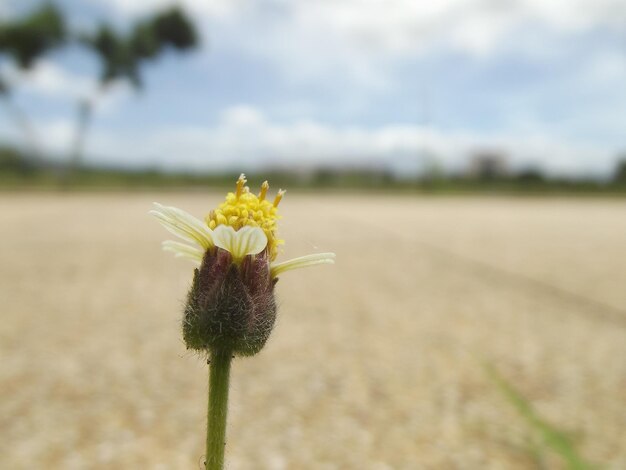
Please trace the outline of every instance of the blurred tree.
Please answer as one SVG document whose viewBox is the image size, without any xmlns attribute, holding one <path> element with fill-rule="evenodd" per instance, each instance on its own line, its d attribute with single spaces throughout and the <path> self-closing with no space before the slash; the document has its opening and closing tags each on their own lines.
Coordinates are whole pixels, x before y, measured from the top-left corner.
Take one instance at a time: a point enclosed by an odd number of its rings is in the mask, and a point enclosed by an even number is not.
<svg viewBox="0 0 626 470">
<path fill-rule="evenodd" d="M 65 44 L 67 35 L 64 18 L 59 10 L 51 4 L 44 4 L 25 17 L 7 21 L 0 21 L 0 54 L 12 58 L 20 69 L 25 70 L 31 69 L 35 61 L 50 51 Z M 24 134 L 31 153 L 30 157 L 37 158 L 39 154 L 36 135 L 32 126 L 26 115 L 11 98 L 12 86 L 9 80 L 0 76 L 0 97 L 4 103 L 10 115 Z"/>
<path fill-rule="evenodd" d="M 614 174 L 614 182 L 622 185 L 626 185 L 626 154 L 621 155 L 617 162 Z"/>
<path fill-rule="evenodd" d="M 0 145 L 0 173 L 17 173 L 24 174 L 33 170 L 32 162 L 25 158 L 19 150 L 10 146 Z"/>
<path fill-rule="evenodd" d="M 31 67 L 34 61 L 48 51 L 63 44 L 66 37 L 65 22 L 59 10 L 51 4 L 45 4 L 26 17 L 12 21 L 0 23 L 0 51 L 10 54 L 22 68 L 26 69 Z"/>
<path fill-rule="evenodd" d="M 540 184 L 545 182 L 545 176 L 539 168 L 527 168 L 520 171 L 515 175 L 515 179 L 519 182 L 525 184 Z"/>
<path fill-rule="evenodd" d="M 115 32 L 110 25 L 103 23 L 94 33 L 80 35 L 80 41 L 97 55 L 101 64 L 101 70 L 98 89 L 93 96 L 79 100 L 77 107 L 77 127 L 73 151 L 70 164 L 72 169 L 77 169 L 81 164 L 86 133 L 92 117 L 94 107 L 99 97 L 108 90 L 111 84 L 119 80 L 127 80 L 137 91 L 144 87 L 140 71 L 145 63 L 156 59 L 168 49 L 183 51 L 192 49 L 198 45 L 197 33 L 190 19 L 178 7 L 173 7 L 136 23 L 127 35 Z"/>
<path fill-rule="evenodd" d="M 62 13 L 51 4 L 47 3 L 23 17 L 7 21 L 0 21 L 0 55 L 12 59 L 20 70 L 28 70 L 47 52 L 68 44 L 70 40 L 79 42 L 98 57 L 101 67 L 97 88 L 92 96 L 79 99 L 77 105 L 76 132 L 68 166 L 69 171 L 77 169 L 81 165 L 85 137 L 98 99 L 117 81 L 128 81 L 136 91 L 143 88 L 141 69 L 147 62 L 156 60 L 167 50 L 183 51 L 195 48 L 198 43 L 198 36 L 193 24 L 181 9 L 174 7 L 161 11 L 135 23 L 126 34 L 120 33 L 107 23 L 101 23 L 91 32 L 71 33 L 67 31 Z M 15 84 L 5 77 L 0 76 L 0 95 L 12 117 L 23 131 L 33 154 L 38 154 L 34 130 L 27 117 L 11 98 L 12 89 Z"/>
</svg>

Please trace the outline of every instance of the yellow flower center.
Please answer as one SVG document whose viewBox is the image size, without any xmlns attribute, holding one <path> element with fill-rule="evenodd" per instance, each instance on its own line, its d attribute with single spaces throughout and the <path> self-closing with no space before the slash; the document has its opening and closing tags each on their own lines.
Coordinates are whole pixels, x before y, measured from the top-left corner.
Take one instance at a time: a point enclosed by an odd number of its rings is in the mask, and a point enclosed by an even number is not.
<svg viewBox="0 0 626 470">
<path fill-rule="evenodd" d="M 269 186 L 266 180 L 262 185 L 259 195 L 252 194 L 246 185 L 245 175 L 242 174 L 238 179 L 235 192 L 229 192 L 224 202 L 216 209 L 212 211 L 206 216 L 205 220 L 210 229 L 214 230 L 219 225 L 232 226 L 236 231 L 245 226 L 261 227 L 268 239 L 267 249 L 271 260 L 275 259 L 278 253 L 278 246 L 285 242 L 277 238 L 277 221 L 281 218 L 278 214 L 277 207 L 286 191 L 279 190 L 272 204 L 265 199 Z"/>
</svg>

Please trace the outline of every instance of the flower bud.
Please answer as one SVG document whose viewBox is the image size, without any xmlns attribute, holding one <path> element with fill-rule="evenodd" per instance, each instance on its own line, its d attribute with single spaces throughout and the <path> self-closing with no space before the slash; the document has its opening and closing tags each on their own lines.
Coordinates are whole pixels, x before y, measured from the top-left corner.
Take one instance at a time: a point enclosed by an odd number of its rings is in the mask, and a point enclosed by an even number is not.
<svg viewBox="0 0 626 470">
<path fill-rule="evenodd" d="M 183 337 L 188 348 L 201 351 L 220 350 L 227 350 L 241 356 L 250 356 L 259 352 L 265 344 L 274 325 L 276 314 L 276 304 L 274 294 L 275 280 L 272 279 L 267 250 L 255 255 L 248 255 L 238 264 L 227 250 L 216 248 L 206 251 L 199 269 L 195 270 L 192 286 L 189 292 L 183 318 Z"/>
</svg>

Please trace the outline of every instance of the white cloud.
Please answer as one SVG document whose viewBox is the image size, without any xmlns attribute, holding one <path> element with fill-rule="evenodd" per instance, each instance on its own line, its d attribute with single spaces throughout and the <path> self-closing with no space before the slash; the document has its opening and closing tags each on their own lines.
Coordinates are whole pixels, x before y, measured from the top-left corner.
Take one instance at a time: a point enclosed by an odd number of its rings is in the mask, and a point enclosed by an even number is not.
<svg viewBox="0 0 626 470">
<path fill-rule="evenodd" d="M 603 148 L 561 141 L 547 134 L 490 135 L 459 131 L 447 131 L 422 126 L 390 125 L 372 129 L 360 127 L 334 127 L 311 121 L 296 121 L 285 124 L 272 123 L 257 109 L 246 106 L 238 106 L 225 111 L 217 125 L 211 128 L 194 126 L 173 128 L 129 134 L 108 132 L 94 129 L 87 141 L 87 155 L 95 156 L 98 162 L 136 166 L 156 165 L 168 168 L 207 170 L 257 170 L 269 167 L 305 168 L 320 166 L 384 167 L 399 171 L 431 164 L 431 157 L 444 168 L 455 170 L 463 169 L 470 155 L 479 150 L 492 149 L 504 153 L 513 167 L 536 165 L 550 173 L 576 176 L 609 174 L 614 165 L 616 154 Z M 67 151 L 72 133 L 71 122 L 56 121 L 48 124 L 40 124 L 39 129 L 47 150 L 64 155 Z"/>
<path fill-rule="evenodd" d="M 322 0 L 311 2 L 302 2 L 282 0 L 215 0 L 208 2 L 204 0 L 136 0 L 131 2 L 124 0 L 91 0 L 109 6 L 126 15 L 139 15 L 167 5 L 178 4 L 193 12 L 195 18 L 206 23 L 217 19 L 245 23 L 249 26 L 256 22 L 255 32 L 263 32 L 281 38 L 281 42 L 306 44 L 308 36 L 313 33 L 316 38 L 323 41 L 328 36 L 341 45 L 347 43 L 374 53 L 383 52 L 389 54 L 412 54 L 434 42 L 449 41 L 458 48 L 471 52 L 483 53 L 488 44 L 496 44 L 499 37 L 514 30 L 522 22 L 540 22 L 552 30 L 566 33 L 587 30 L 603 26 L 621 28 L 626 14 L 626 4 L 620 0 L 442 0 L 436 2 L 416 2 L 412 0 Z M 267 43 L 267 35 L 249 34 L 262 43 Z M 271 42 L 272 50 L 278 44 Z"/>
<path fill-rule="evenodd" d="M 434 2 L 417 2 L 413 0 L 328 0 L 306 1 L 274 0 L 90 0 L 111 7 L 121 15 L 136 16 L 170 4 L 180 4 L 190 12 L 214 48 L 226 48 L 258 57 L 278 69 L 283 77 L 296 83 L 324 83 L 327 87 L 334 84 L 343 89 L 349 84 L 371 93 L 385 93 L 397 86 L 393 70 L 395 64 L 425 53 L 446 49 L 481 58 L 499 54 L 525 53 L 530 57 L 543 57 L 552 53 L 554 36 L 566 36 L 596 29 L 623 29 L 626 16 L 626 2 L 619 0 L 442 0 Z"/>
<path fill-rule="evenodd" d="M 19 69 L 11 62 L 3 62 L 0 66 L 0 75 L 12 85 L 16 92 L 29 94 L 39 98 L 43 97 L 67 100 L 78 100 L 99 95 L 96 109 L 97 113 L 110 113 L 130 95 L 130 89 L 128 85 L 122 82 L 115 82 L 102 94 L 97 93 L 99 85 L 97 79 L 75 74 L 48 60 L 38 60 L 30 70 Z"/>
<path fill-rule="evenodd" d="M 49 95 L 74 96 L 82 94 L 86 94 L 93 88 L 93 83 L 85 77 L 74 75 L 70 73 L 51 62 L 43 60 L 37 62 L 32 69 L 26 70 L 18 69 L 12 62 L 4 62 L 0 71 L 15 88 L 38 94 Z"/>
<path fill-rule="evenodd" d="M 200 0 L 135 0 L 131 1 L 125 0 L 91 0 L 92 2 L 111 7 L 122 15 L 135 16 L 148 13 L 174 5 L 181 6 L 194 13 L 194 16 L 201 15 L 207 17 L 211 17 L 226 16 L 232 12 L 244 9 L 247 5 L 245 0 L 214 0 L 210 1 Z"/>
</svg>

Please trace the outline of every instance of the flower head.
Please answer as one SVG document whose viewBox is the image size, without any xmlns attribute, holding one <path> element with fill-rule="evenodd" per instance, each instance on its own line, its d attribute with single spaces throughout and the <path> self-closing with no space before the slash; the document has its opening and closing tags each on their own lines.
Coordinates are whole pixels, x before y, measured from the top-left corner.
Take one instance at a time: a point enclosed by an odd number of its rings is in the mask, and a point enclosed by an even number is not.
<svg viewBox="0 0 626 470">
<path fill-rule="evenodd" d="M 269 202 L 266 198 L 269 185 L 266 180 L 262 185 L 258 196 L 250 192 L 249 188 L 245 185 L 247 181 L 244 174 L 241 174 L 236 184 L 236 191 L 228 193 L 224 202 L 216 209 L 209 212 L 205 219 L 207 226 L 213 230 L 220 226 L 228 226 L 237 231 L 245 227 L 260 227 L 267 238 L 267 246 L 270 259 L 274 260 L 278 253 L 278 246 L 285 242 L 277 238 L 276 234 L 277 228 L 277 222 L 280 217 L 277 208 L 285 192 L 284 190 L 279 190 L 273 202 Z"/>
<path fill-rule="evenodd" d="M 242 174 L 237 181 L 235 192 L 228 193 L 225 201 L 207 215 L 204 222 L 179 209 L 155 204 L 155 209 L 151 212 L 167 230 L 184 241 L 163 241 L 163 248 L 176 256 L 190 259 L 198 264 L 185 309 L 183 325 L 183 336 L 189 348 L 200 350 L 226 349 L 241 355 L 253 355 L 262 348 L 270 334 L 276 315 L 274 288 L 278 275 L 289 270 L 320 264 L 333 264 L 335 255 L 331 253 L 320 253 L 305 256 L 279 263 L 275 262 L 282 242 L 277 236 L 278 206 L 286 191 L 280 190 L 271 204 L 266 198 L 270 186 L 264 181 L 258 196 L 251 193 Z"/>
</svg>

